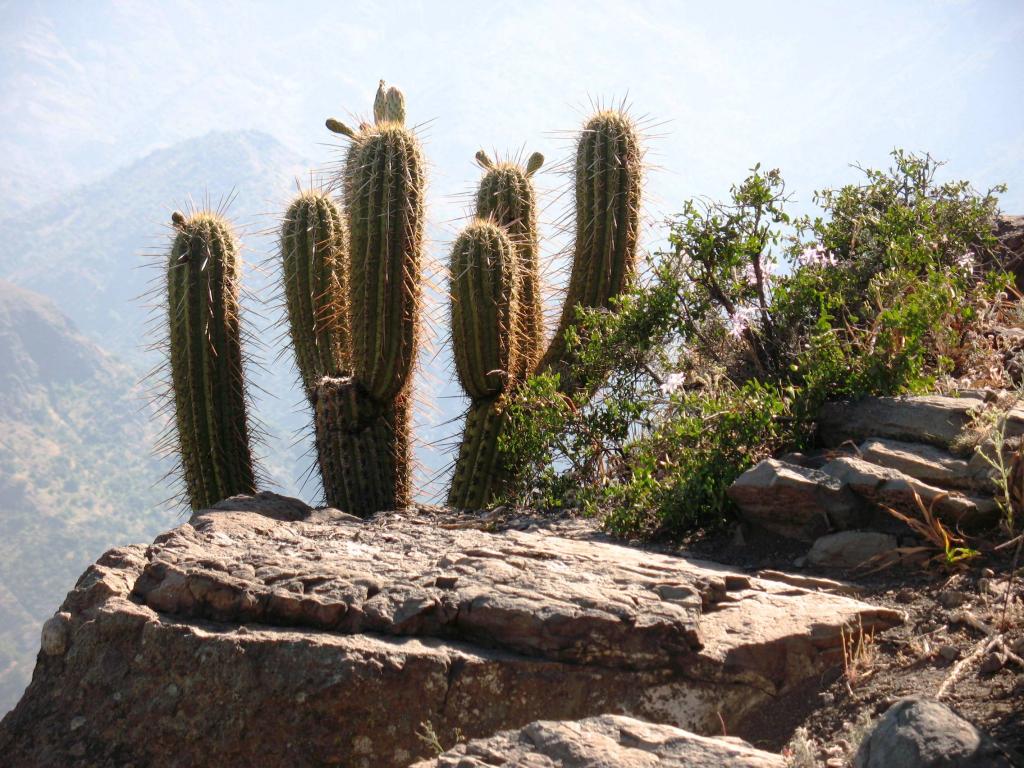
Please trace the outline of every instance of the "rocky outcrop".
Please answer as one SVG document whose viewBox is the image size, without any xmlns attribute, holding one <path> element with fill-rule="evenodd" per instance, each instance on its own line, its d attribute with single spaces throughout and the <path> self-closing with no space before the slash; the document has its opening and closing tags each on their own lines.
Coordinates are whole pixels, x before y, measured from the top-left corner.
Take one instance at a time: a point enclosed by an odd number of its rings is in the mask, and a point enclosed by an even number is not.
<svg viewBox="0 0 1024 768">
<path fill-rule="evenodd" d="M 1003 214 L 996 217 L 994 231 L 1000 246 L 1000 267 L 1005 269 L 1014 275 L 1017 290 L 1024 291 L 1024 216 L 1016 216 Z"/>
<path fill-rule="evenodd" d="M 657 765 L 666 768 L 784 768 L 786 762 L 781 756 L 758 750 L 736 738 L 707 738 L 668 725 L 656 725 L 621 716 L 606 715 L 575 722 L 534 722 L 519 730 L 502 732 L 491 737 L 459 745 L 433 760 L 416 763 L 412 768 L 487 768 L 493 766 L 504 768 L 595 768 L 599 766 L 614 766 L 618 768 L 652 768 Z"/>
<path fill-rule="evenodd" d="M 981 453 L 992 456 L 992 438 L 975 424 L 986 405 L 982 397 L 926 397 L 871 398 L 825 404 L 820 416 L 819 437 L 825 449 L 811 455 L 790 454 L 779 459 L 765 459 L 739 477 L 727 491 L 745 520 L 790 538 L 811 542 L 825 533 L 865 527 L 886 507 L 911 515 L 920 515 L 919 501 L 951 528 L 978 529 L 995 524 L 999 514 L 992 468 Z M 996 429 L 1013 441 L 1024 431 L 1024 413 L 1014 408 L 988 426 L 989 433 Z M 969 460 L 953 453 L 973 442 L 981 444 Z"/>
<path fill-rule="evenodd" d="M 32 683 L 17 708 L 0 723 L 0 750 L 10 766 L 331 766 L 404 766 L 429 754 L 421 734 L 428 725 L 448 747 L 457 731 L 476 739 L 538 720 L 572 720 L 615 712 L 704 733 L 727 731 L 743 736 L 745 719 L 768 701 L 777 706 L 841 661 L 841 627 L 878 631 L 901 621 L 899 614 L 838 595 L 746 576 L 706 563 L 583 538 L 565 538 L 541 530 L 492 532 L 443 526 L 426 514 L 386 514 L 365 522 L 332 510 L 312 510 L 296 501 L 265 494 L 227 500 L 159 538 L 150 546 L 111 550 L 86 572 L 48 626 Z"/>
</svg>

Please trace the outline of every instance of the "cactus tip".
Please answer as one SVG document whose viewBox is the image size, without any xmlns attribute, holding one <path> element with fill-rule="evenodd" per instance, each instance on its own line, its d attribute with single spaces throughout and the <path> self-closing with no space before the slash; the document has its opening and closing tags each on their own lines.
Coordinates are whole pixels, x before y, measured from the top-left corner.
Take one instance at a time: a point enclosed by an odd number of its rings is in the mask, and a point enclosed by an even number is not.
<svg viewBox="0 0 1024 768">
<path fill-rule="evenodd" d="M 338 134 L 344 135 L 350 138 L 355 138 L 355 132 L 345 124 L 333 118 L 328 118 L 326 121 L 326 127 L 331 131 Z"/>
<path fill-rule="evenodd" d="M 545 159 L 542 153 L 538 152 L 534 152 L 528 159 L 526 167 L 526 175 L 531 176 L 539 170 L 543 164 Z"/>
<path fill-rule="evenodd" d="M 476 151 L 475 158 L 480 166 L 485 169 L 489 169 L 493 168 L 493 163 L 485 151 L 483 149 Z"/>
</svg>

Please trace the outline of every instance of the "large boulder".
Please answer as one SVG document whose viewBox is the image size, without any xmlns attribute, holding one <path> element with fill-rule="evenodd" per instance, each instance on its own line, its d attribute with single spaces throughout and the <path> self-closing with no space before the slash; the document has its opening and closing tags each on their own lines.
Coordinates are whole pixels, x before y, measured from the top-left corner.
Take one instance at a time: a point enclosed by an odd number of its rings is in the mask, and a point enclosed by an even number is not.
<svg viewBox="0 0 1024 768">
<path fill-rule="evenodd" d="M 49 627 L 31 684 L 17 707 L 0 724 L 0 750 L 9 766 L 281 766 L 404 766 L 429 754 L 421 735 L 428 725 L 448 747 L 456 731 L 474 739 L 539 720 L 573 720 L 608 713 L 626 714 L 702 733 L 727 732 L 743 736 L 747 719 L 763 705 L 782 706 L 841 662 L 842 627 L 879 631 L 902 620 L 900 614 L 844 597 L 745 576 L 708 563 L 586 539 L 563 538 L 541 530 L 492 532 L 439 526 L 429 516 L 395 513 L 364 522 L 333 510 L 312 510 L 296 501 L 265 494 L 227 500 L 157 539 L 152 546 L 111 550 L 84 574 Z"/>
<path fill-rule="evenodd" d="M 990 739 L 970 723 L 939 702 L 922 697 L 916 696 L 902 699 L 891 706 L 863 740 L 853 761 L 855 768 L 1004 768 L 1010 768 L 1012 762 Z"/>
<path fill-rule="evenodd" d="M 625 768 L 785 768 L 786 762 L 781 756 L 756 749 L 739 739 L 728 737 L 713 738 L 700 736 L 671 726 L 652 724 L 621 716 L 606 715 L 573 722 L 535 722 L 515 731 L 505 731 L 490 737 L 459 745 L 434 759 L 417 763 L 410 768 L 596 768 L 602 766 Z"/>
</svg>

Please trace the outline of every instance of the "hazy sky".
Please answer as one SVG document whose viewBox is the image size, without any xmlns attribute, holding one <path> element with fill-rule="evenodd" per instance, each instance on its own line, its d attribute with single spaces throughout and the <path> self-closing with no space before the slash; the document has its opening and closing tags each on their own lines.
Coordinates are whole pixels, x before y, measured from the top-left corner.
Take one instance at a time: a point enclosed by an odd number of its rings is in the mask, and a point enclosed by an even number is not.
<svg viewBox="0 0 1024 768">
<path fill-rule="evenodd" d="M 154 2 L 150 0 L 109 0 L 102 2 L 0 2 L 0 175 L 29 197 L 100 175 L 148 150 L 213 129 L 260 128 L 319 164 L 331 158 L 323 118 L 367 112 L 379 77 L 405 89 L 411 121 L 423 123 L 432 161 L 432 204 L 438 221 L 462 211 L 450 196 L 468 189 L 478 175 L 470 162 L 477 147 L 541 149 L 552 160 L 568 154 L 564 134 L 578 126 L 593 100 L 627 99 L 651 127 L 650 158 L 661 170 L 652 175 L 648 209 L 654 216 L 677 209 L 682 199 L 699 194 L 720 195 L 755 162 L 781 167 L 800 200 L 807 201 L 813 188 L 854 178 L 848 163 L 882 164 L 894 146 L 931 152 L 950 161 L 950 173 L 982 184 L 1009 182 L 1005 208 L 1024 212 L 1024 1 L 984 2 L 539 2 L 493 3 L 469 2 Z"/>
</svg>

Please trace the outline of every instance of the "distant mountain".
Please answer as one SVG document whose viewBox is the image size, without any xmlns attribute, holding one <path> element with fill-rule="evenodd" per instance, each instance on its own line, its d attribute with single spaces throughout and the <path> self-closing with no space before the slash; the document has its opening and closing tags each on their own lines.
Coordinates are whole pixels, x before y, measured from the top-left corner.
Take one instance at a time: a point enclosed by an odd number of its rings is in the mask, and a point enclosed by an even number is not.
<svg viewBox="0 0 1024 768">
<path fill-rule="evenodd" d="M 174 522 L 178 514 L 163 502 L 167 491 L 157 483 L 168 468 L 151 454 L 160 423 L 150 413 L 133 372 L 91 343 L 49 299 L 0 280 L 0 713 L 13 706 L 30 677 L 41 623 L 53 612 L 83 569 L 108 547 L 132 541 L 145 541 Z"/>
<path fill-rule="evenodd" d="M 251 344 L 249 350 L 261 364 L 250 367 L 251 389 L 259 405 L 252 414 L 264 424 L 269 438 L 261 452 L 269 477 L 277 489 L 297 494 L 301 475 L 312 465 L 307 442 L 298 438 L 309 423 L 287 353 L 281 356 L 280 331 L 273 327 L 280 314 L 273 303 L 275 272 L 258 266 L 276 251 L 275 226 L 296 186 L 296 180 L 309 184 L 309 165 L 268 134 L 252 131 L 213 132 L 152 153 L 102 179 L 59 198 L 0 221 L 0 277 L 50 297 L 91 340 L 129 365 L 139 380 L 163 359 L 159 352 L 145 351 L 145 346 L 160 336 L 149 332 L 163 321 L 158 304 L 163 256 L 170 245 L 170 214 L 175 208 L 220 207 L 237 227 L 247 265 L 245 274 L 247 325 L 253 337 L 267 343 L 262 350 Z M 144 297 L 156 285 L 152 298 Z M 304 495 L 316 497 L 314 488 Z"/>
<path fill-rule="evenodd" d="M 267 134 L 252 131 L 211 133 L 152 153 L 101 180 L 7 219 L 0 219 L 0 276 L 51 297 L 84 331 L 101 342 L 103 347 L 128 359 L 137 358 L 148 310 L 139 298 L 159 272 L 159 257 L 168 245 L 170 213 L 176 208 L 209 205 L 226 208 L 227 215 L 240 225 L 251 261 L 264 259 L 269 243 L 259 233 L 272 227 L 298 177 L 306 176 L 308 165 Z"/>
</svg>

